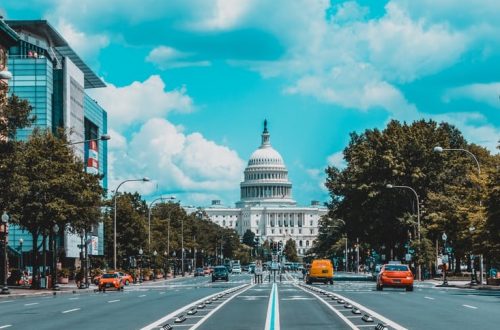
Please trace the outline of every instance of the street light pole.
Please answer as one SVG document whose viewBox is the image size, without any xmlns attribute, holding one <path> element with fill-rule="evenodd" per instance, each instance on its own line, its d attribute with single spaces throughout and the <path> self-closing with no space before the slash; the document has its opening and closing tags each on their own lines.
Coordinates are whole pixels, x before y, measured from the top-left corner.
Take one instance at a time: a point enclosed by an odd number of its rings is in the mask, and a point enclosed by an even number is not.
<svg viewBox="0 0 500 330">
<path fill-rule="evenodd" d="M 52 288 L 55 292 L 56 291 L 60 290 L 57 279 L 57 249 L 56 240 L 59 230 L 59 226 L 56 224 L 54 224 L 53 229 L 52 227 L 54 233 L 53 244 L 53 254 L 54 268 L 53 270 L 54 278 L 52 282 Z"/>
<path fill-rule="evenodd" d="M 111 139 L 110 135 L 106 134 L 102 135 L 98 138 L 91 139 L 80 141 L 72 142 L 68 142 L 67 145 L 84 144 L 93 141 L 106 141 Z"/>
<path fill-rule="evenodd" d="M 481 175 L 481 171 L 480 164 L 477 158 L 473 153 L 468 150 L 460 148 L 445 148 L 438 146 L 437 146 L 433 148 L 434 152 L 442 153 L 444 151 L 455 151 L 464 152 L 471 156 L 474 160 L 476 164 L 478 172 L 478 177 L 482 176 Z M 482 253 L 480 256 L 480 284 L 484 283 L 483 282 L 483 266 Z M 476 284 L 475 279 L 471 278 L 471 285 Z M 479 203 L 480 208 L 482 205 L 481 199 Z M 472 262 L 474 266 L 473 258 Z"/>
<path fill-rule="evenodd" d="M 389 184 L 385 186 L 390 189 L 394 188 L 398 188 L 411 190 L 414 194 L 416 198 L 417 204 L 417 230 L 418 244 L 419 254 L 420 252 L 421 243 L 420 234 L 420 204 L 418 195 L 416 191 L 412 188 L 408 186 L 401 186 Z M 418 260 L 417 267 L 417 277 L 420 282 L 421 278 L 421 267 L 420 260 Z"/>
<path fill-rule="evenodd" d="M 446 271 L 447 271 L 447 261 L 449 262 L 446 252 L 447 246 L 446 248 L 447 237 L 446 233 L 443 233 L 442 236 L 443 242 L 444 240 L 444 245 L 443 250 L 444 248 L 443 257 L 443 267 L 442 265 L 443 271 L 443 282 L 442 286 L 447 286 L 448 284 Z M 446 255 L 446 259 L 445 257 Z"/>
<path fill-rule="evenodd" d="M 24 241 L 21 237 L 19 240 L 20 250 L 20 264 L 19 266 L 20 270 L 23 270 L 24 266 L 23 268 L 23 248 L 22 250 Z"/>
<path fill-rule="evenodd" d="M 181 256 L 181 260 L 182 274 L 183 278 L 185 276 L 184 267 L 184 231 L 184 222 L 182 218 L 181 220 L 181 249 L 182 247 Z"/>
<path fill-rule="evenodd" d="M 146 182 L 150 181 L 150 179 L 146 177 L 145 177 L 141 179 L 131 179 L 122 181 L 118 186 L 115 191 L 114 196 L 114 211 L 113 232 L 113 239 L 114 237 L 113 246 L 113 266 L 116 271 L 117 268 L 117 248 L 116 241 L 117 243 L 116 229 L 117 203 L 116 199 L 119 188 L 125 183 L 130 182 L 134 182 L 139 181 Z"/>
<path fill-rule="evenodd" d="M 8 226 L 8 222 L 10 218 L 6 211 L 4 211 L 1 217 L 2 226 L 0 227 L 2 228 L 1 233 L 3 234 L 3 238 L 4 266 L 4 271 L 3 286 L 1 291 L 0 294 L 10 294 L 10 292 L 7 284 L 8 270 L 8 259 L 7 248 Z"/>
<path fill-rule="evenodd" d="M 150 204 L 148 208 L 148 251 L 150 254 L 151 246 L 151 213 L 152 205 L 156 202 L 160 200 L 174 200 L 177 198 L 174 196 L 167 197 L 165 198 L 161 196 L 153 200 Z"/>
</svg>

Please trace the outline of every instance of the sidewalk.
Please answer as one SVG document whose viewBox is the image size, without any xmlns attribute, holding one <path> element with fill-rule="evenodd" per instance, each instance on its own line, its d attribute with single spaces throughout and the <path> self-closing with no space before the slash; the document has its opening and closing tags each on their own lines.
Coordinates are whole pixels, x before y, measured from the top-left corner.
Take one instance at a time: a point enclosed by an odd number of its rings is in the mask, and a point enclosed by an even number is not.
<svg viewBox="0 0 500 330">
<path fill-rule="evenodd" d="M 448 285 L 447 286 L 443 286 L 442 284 L 443 282 L 441 278 L 441 280 L 433 279 L 429 279 L 431 280 L 426 280 L 423 282 L 428 283 L 433 283 L 435 286 L 440 287 L 451 287 L 455 288 L 466 289 L 485 290 L 500 291 L 500 286 L 483 284 L 472 285 L 470 284 L 470 280 L 464 281 L 466 280 L 454 280 L 448 281 Z"/>
<path fill-rule="evenodd" d="M 34 296 L 46 296 L 62 294 L 72 294 L 89 293 L 93 293 L 97 290 L 97 286 L 93 284 L 90 284 L 89 288 L 79 289 L 74 281 L 73 281 L 68 284 L 59 284 L 60 290 L 54 291 L 51 289 L 31 289 L 28 287 L 22 287 L 10 286 L 9 288 L 10 294 L 0 295 L 0 300 L 7 298 L 36 297 Z M 130 286 L 136 287 L 141 286 L 147 286 L 160 284 L 166 282 L 174 281 L 179 279 L 193 277 L 193 275 L 186 274 L 186 276 L 177 276 L 174 278 L 152 280 L 141 283 L 130 284 Z"/>
</svg>

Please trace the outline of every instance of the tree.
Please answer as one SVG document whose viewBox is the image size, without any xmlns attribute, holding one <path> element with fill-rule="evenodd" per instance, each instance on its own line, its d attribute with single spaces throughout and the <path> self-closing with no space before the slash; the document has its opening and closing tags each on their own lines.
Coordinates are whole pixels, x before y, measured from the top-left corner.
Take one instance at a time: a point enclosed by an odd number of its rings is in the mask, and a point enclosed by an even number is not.
<svg viewBox="0 0 500 330">
<path fill-rule="evenodd" d="M 255 233 L 254 233 L 249 229 L 247 229 L 244 234 L 242 238 L 242 243 L 250 247 L 254 247 L 255 245 Z"/>
<path fill-rule="evenodd" d="M 148 209 L 145 202 L 138 193 L 120 193 L 115 196 L 117 209 L 116 224 L 116 235 L 117 267 L 121 268 L 124 264 L 122 260 L 126 260 L 130 256 L 138 256 L 140 247 L 147 255 L 147 225 L 146 220 Z M 114 239 L 114 228 L 113 226 L 114 218 L 112 214 L 108 214 L 105 223 L 105 244 L 106 254 L 110 260 L 110 264 L 112 264 L 111 259 L 114 253 L 113 249 Z"/>
<path fill-rule="evenodd" d="M 284 249 L 284 254 L 289 262 L 297 262 L 298 260 L 297 249 L 295 241 L 293 239 L 289 239 L 288 241 L 287 239 Z"/>
<path fill-rule="evenodd" d="M 17 155 L 19 167 L 16 184 L 18 188 L 17 202 L 12 205 L 13 221 L 31 233 L 33 242 L 33 266 L 36 274 L 38 267 L 38 244 L 40 236 L 42 240 L 41 247 L 45 250 L 47 238 L 52 239 L 53 227 L 57 224 L 60 228 L 74 232 L 95 224 L 99 221 L 98 210 L 101 204 L 102 189 L 99 184 L 99 177 L 84 172 L 84 165 L 82 160 L 75 156 L 72 150 L 69 146 L 65 135 L 55 136 L 50 131 L 35 129 L 26 143 L 22 144 Z M 38 285 L 37 281 L 33 281 L 34 287 Z"/>
<path fill-rule="evenodd" d="M 458 260 L 472 249 L 472 242 L 468 240 L 470 224 L 478 222 L 485 209 L 478 204 L 486 190 L 486 180 L 484 176 L 479 177 L 472 161 L 466 153 L 451 152 L 444 155 L 434 152 L 433 148 L 438 145 L 447 148 L 459 148 L 470 149 L 479 157 L 481 164 L 491 164 L 491 156 L 485 149 L 468 143 L 456 128 L 446 123 L 420 120 L 410 125 L 396 121 L 391 121 L 384 130 L 367 130 L 362 134 L 352 133 L 350 142 L 343 152 L 348 166 L 342 170 L 332 167 L 326 169 L 327 178 L 326 186 L 330 192 L 330 219 L 342 219 L 346 226 L 341 230 L 328 230 L 324 225 L 312 250 L 316 252 L 329 251 L 334 241 L 339 241 L 340 234 L 345 234 L 349 238 L 358 238 L 363 244 L 367 244 L 379 254 L 385 254 L 389 258 L 401 258 L 406 253 L 405 244 L 410 240 L 416 240 L 417 235 L 415 195 L 407 189 L 386 189 L 387 184 L 413 187 L 425 205 L 425 212 L 421 218 L 421 233 L 420 260 L 433 260 L 432 255 L 428 255 L 426 239 L 439 242 L 442 232 L 446 231 L 456 250 L 456 256 Z"/>
</svg>

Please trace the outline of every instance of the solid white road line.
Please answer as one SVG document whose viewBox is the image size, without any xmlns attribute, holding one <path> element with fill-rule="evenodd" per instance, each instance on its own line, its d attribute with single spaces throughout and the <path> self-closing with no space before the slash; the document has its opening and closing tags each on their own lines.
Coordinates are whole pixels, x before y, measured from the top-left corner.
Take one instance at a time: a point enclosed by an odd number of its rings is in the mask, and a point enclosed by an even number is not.
<svg viewBox="0 0 500 330">
<path fill-rule="evenodd" d="M 72 312 L 80 310 L 80 308 L 75 308 L 73 309 L 67 310 L 62 312 L 63 314 Z"/>
<path fill-rule="evenodd" d="M 315 297 L 324 304 L 338 316 L 352 329 L 357 329 L 356 325 L 355 325 L 347 318 L 336 309 L 332 306 L 326 301 L 322 298 L 311 291 L 307 291 L 303 288 L 297 285 L 297 287 L 314 296 Z"/>
<path fill-rule="evenodd" d="M 77 300 L 80 298 L 76 297 L 74 298 L 69 298 L 69 300 Z"/>
<path fill-rule="evenodd" d="M 474 306 L 468 305 L 464 305 L 466 304 L 462 305 L 463 306 L 467 308 L 473 309 L 477 309 L 479 308 Z"/>
<path fill-rule="evenodd" d="M 215 308 L 213 309 L 207 314 L 200 319 L 190 330 L 194 330 L 198 328 L 200 326 L 210 317 L 227 303 L 240 294 L 246 291 L 254 285 L 256 284 L 252 284 L 247 288 L 245 289 L 240 292 L 235 294 L 220 304 Z"/>
<path fill-rule="evenodd" d="M 279 304 L 277 284 L 273 282 L 272 286 L 268 306 L 265 327 L 266 330 L 279 330 L 280 328 L 279 308 Z"/>
<path fill-rule="evenodd" d="M 37 302 L 33 302 L 35 303 L 29 303 L 23 305 L 25 306 L 30 306 L 40 304 Z"/>
<path fill-rule="evenodd" d="M 109 303 L 113 303 L 121 301 L 118 299 L 116 300 L 111 300 L 107 302 Z"/>
<path fill-rule="evenodd" d="M 435 298 L 426 296 L 423 298 L 431 300 L 435 300 Z"/>
<path fill-rule="evenodd" d="M 161 325 L 167 321 L 182 313 L 187 310 L 192 308 L 205 301 L 219 295 L 220 294 L 235 289 L 240 289 L 247 285 L 248 284 L 244 284 L 236 287 L 232 287 L 220 292 L 215 293 L 211 295 L 204 297 L 192 303 L 180 308 L 158 320 L 141 328 L 141 330 L 147 330 L 156 329 Z"/>
<path fill-rule="evenodd" d="M 7 328 L 13 326 L 11 325 L 3 325 L 5 326 L 0 326 L 0 330 L 1 329 Z"/>
<path fill-rule="evenodd" d="M 140 298 L 148 296 L 146 295 L 141 295 L 137 297 L 139 297 Z"/>
</svg>

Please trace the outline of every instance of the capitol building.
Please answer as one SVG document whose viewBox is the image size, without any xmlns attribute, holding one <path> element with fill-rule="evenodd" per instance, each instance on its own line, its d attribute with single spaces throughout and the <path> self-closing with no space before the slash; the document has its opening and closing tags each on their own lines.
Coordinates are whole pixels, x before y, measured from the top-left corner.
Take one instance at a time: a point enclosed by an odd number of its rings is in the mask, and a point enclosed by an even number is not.
<svg viewBox="0 0 500 330">
<path fill-rule="evenodd" d="M 314 201 L 308 206 L 300 206 L 293 200 L 292 185 L 288 178 L 288 171 L 282 156 L 271 146 L 269 131 L 265 120 L 261 146 L 253 152 L 249 159 L 248 164 L 244 172 L 244 180 L 240 185 L 240 200 L 236 203 L 235 208 L 222 206 L 219 201 L 213 201 L 211 206 L 203 209 L 208 217 L 215 223 L 223 227 L 235 229 L 241 237 L 249 229 L 254 233 L 261 243 L 266 240 L 285 243 L 288 239 L 293 239 L 296 243 L 298 255 L 303 257 L 307 252 L 317 235 L 320 217 L 327 213 L 327 208 Z"/>
</svg>

